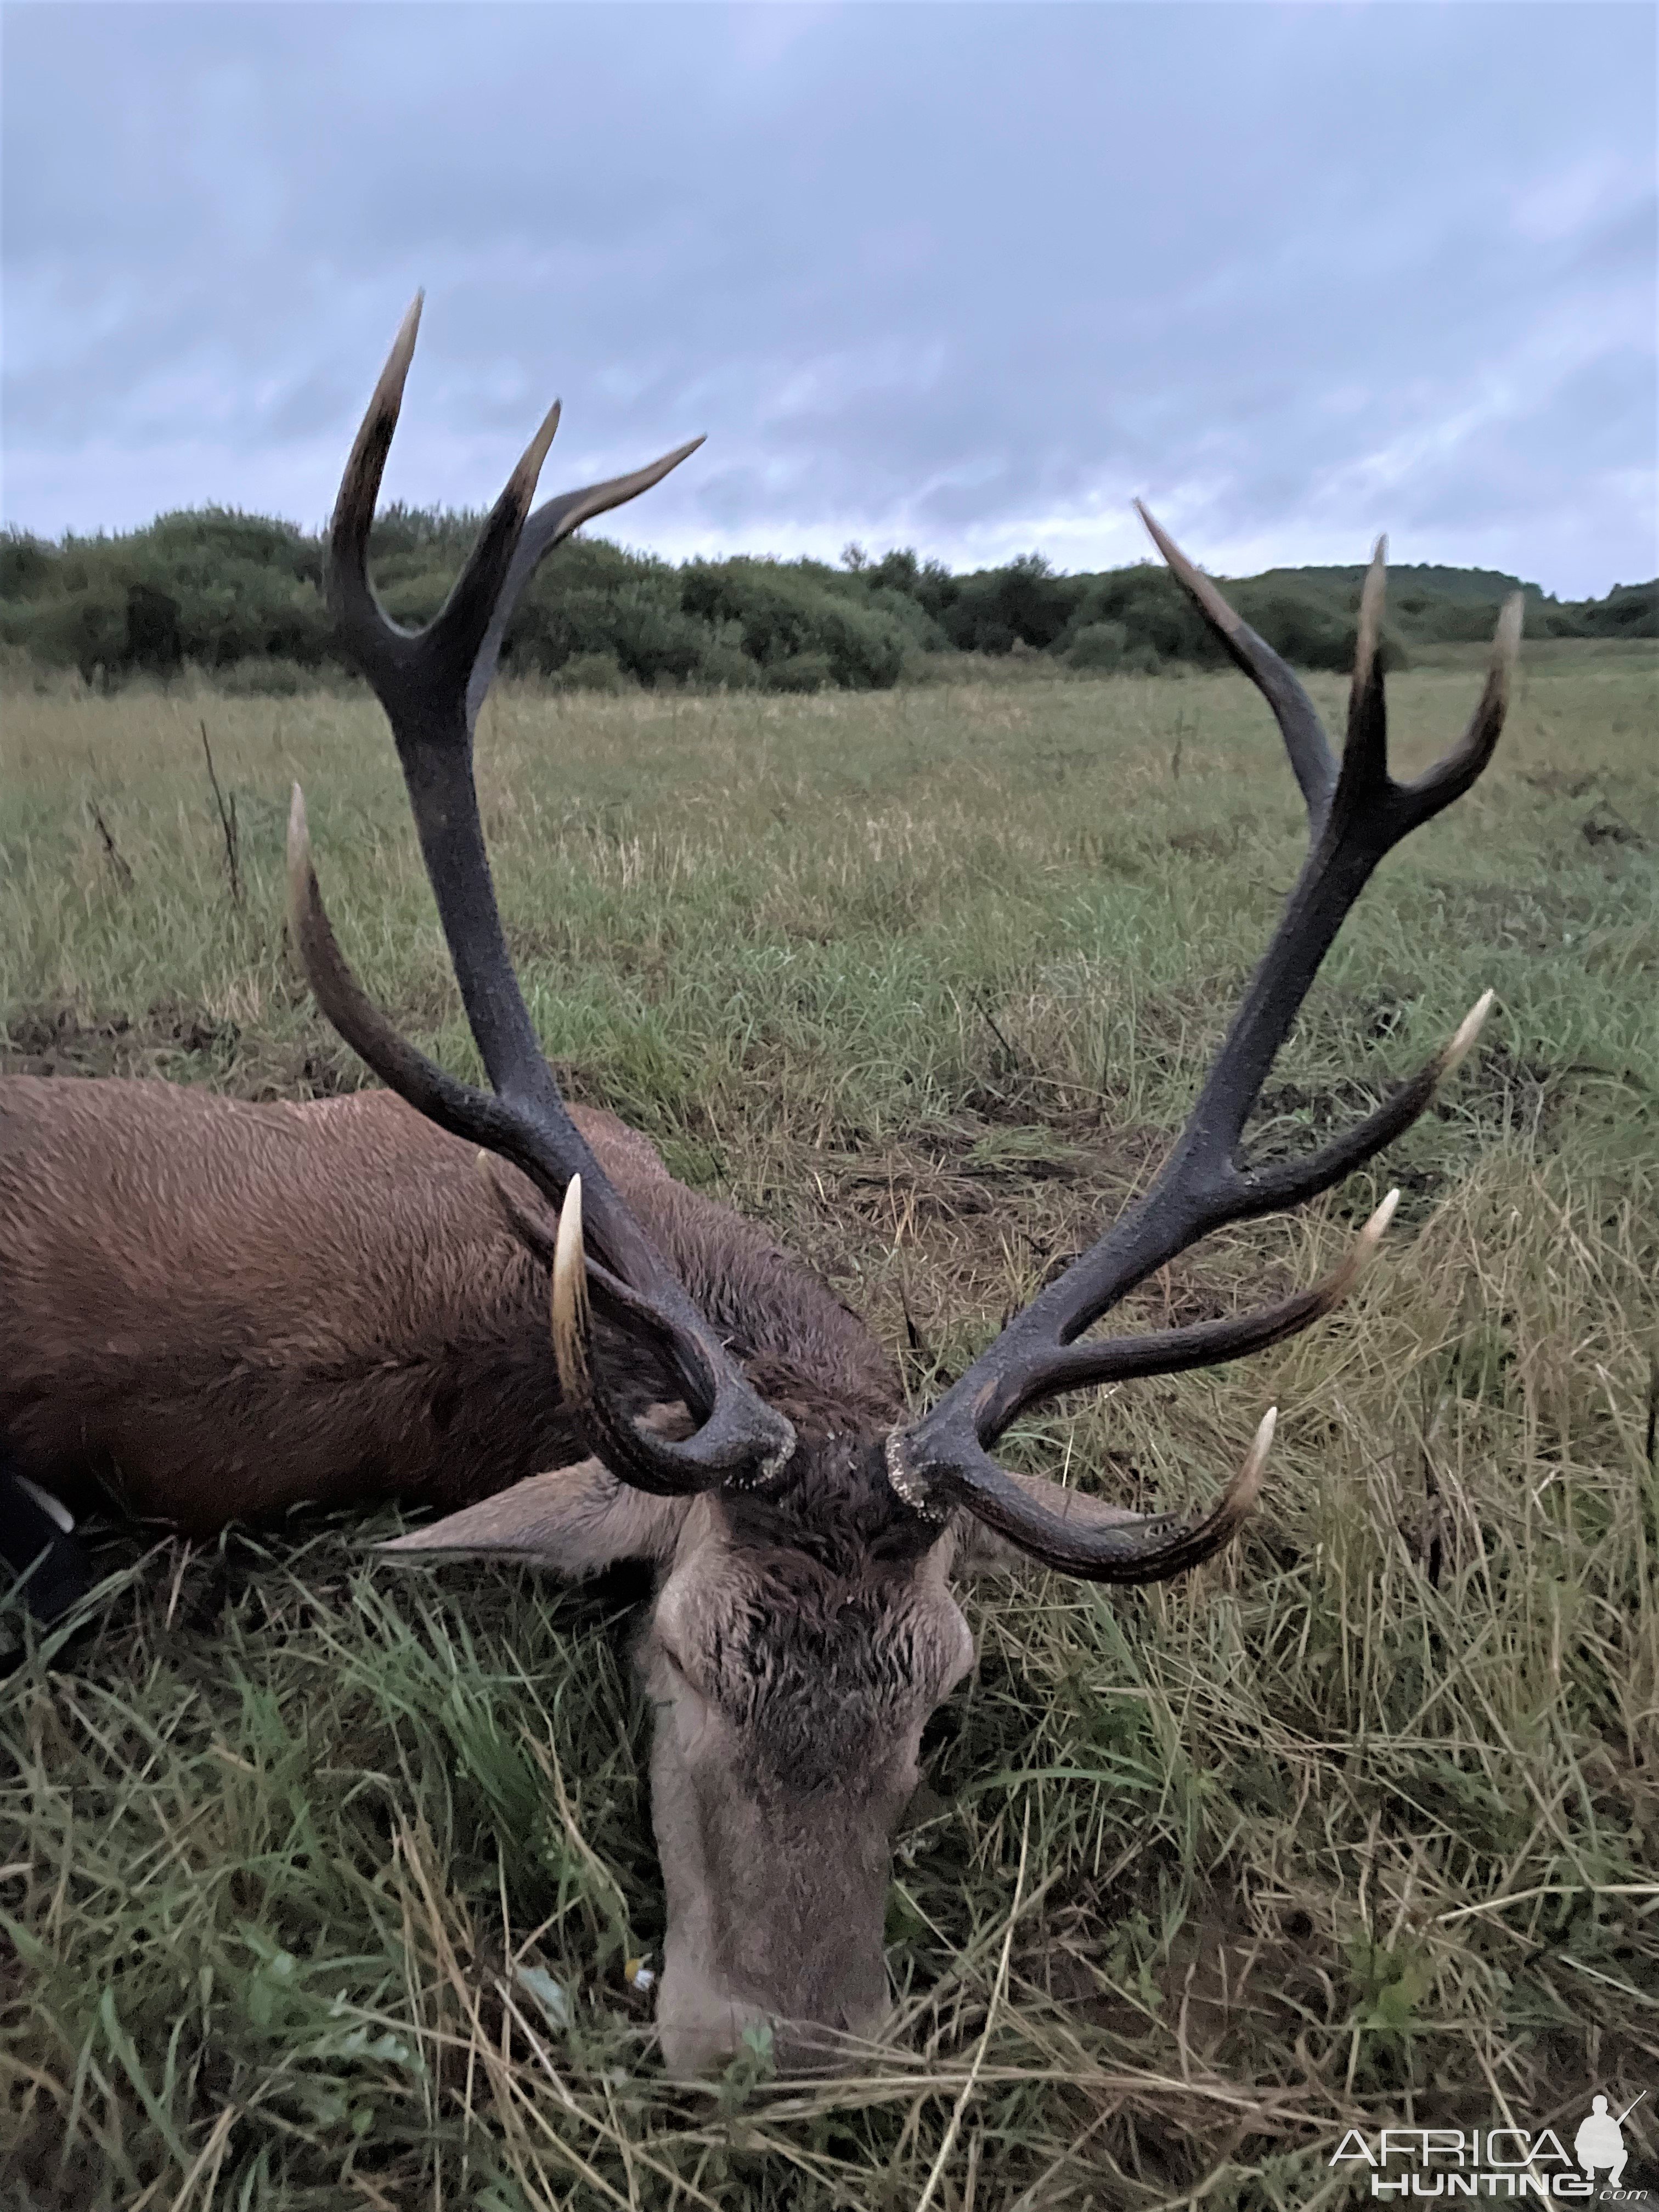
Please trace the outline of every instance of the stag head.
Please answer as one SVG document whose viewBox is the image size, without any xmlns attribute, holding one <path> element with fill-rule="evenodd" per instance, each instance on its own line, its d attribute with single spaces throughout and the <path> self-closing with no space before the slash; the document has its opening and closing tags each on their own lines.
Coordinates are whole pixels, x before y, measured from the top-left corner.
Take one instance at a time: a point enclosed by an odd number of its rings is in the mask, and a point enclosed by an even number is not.
<svg viewBox="0 0 1659 2212">
<path fill-rule="evenodd" d="M 628 1558 L 649 1561 L 658 1577 L 635 1658 L 655 1715 L 651 1794 L 669 1911 L 659 2022 L 670 2069 L 689 2075 L 730 2051 L 750 2023 L 771 2023 L 785 2063 L 819 2063 L 879 2030 L 887 1997 L 880 1929 L 895 1829 L 915 1784 L 922 1726 L 972 1664 L 972 1642 L 951 1585 L 975 1571 L 1034 1561 L 1097 1582 L 1143 1583 L 1185 1572 L 1231 1541 L 1258 1495 L 1274 1413 L 1212 1508 L 1196 1517 L 1136 1514 L 995 1463 L 992 1448 L 1020 1412 L 1066 1390 L 1234 1359 L 1303 1329 L 1348 1294 L 1389 1224 L 1392 1193 L 1323 1283 L 1255 1313 L 1132 1338 L 1086 1334 L 1133 1286 L 1217 1227 L 1301 1203 L 1345 1178 L 1415 1119 L 1475 1039 L 1490 993 L 1439 1054 L 1356 1127 L 1302 1159 L 1253 1167 L 1242 1155 L 1245 1121 L 1339 926 L 1385 852 L 1471 785 L 1498 742 L 1520 629 L 1519 598 L 1504 608 L 1486 691 L 1459 745 L 1414 783 L 1396 782 L 1388 767 L 1378 635 L 1384 574 L 1380 544 L 1363 597 L 1346 739 L 1340 763 L 1299 681 L 1141 511 L 1174 574 L 1274 712 L 1310 814 L 1310 854 L 1188 1123 L 1157 1180 L 919 1419 L 908 1416 L 896 1374 L 829 1296 L 787 1329 L 774 1316 L 776 1286 L 805 1273 L 736 1218 L 718 1267 L 687 1210 L 714 1208 L 667 1182 L 649 1237 L 572 1121 L 533 1031 L 501 933 L 472 785 L 472 732 L 514 605 L 543 556 L 580 524 L 659 482 L 700 440 L 634 473 L 529 508 L 556 406 L 512 477 L 442 611 L 415 635 L 388 623 L 367 581 L 367 536 L 416 335 L 418 299 L 398 335 L 348 463 L 332 525 L 328 589 L 347 644 L 387 710 L 445 933 L 491 1091 L 460 1084 L 401 1038 L 351 975 L 322 908 L 297 788 L 289 839 L 292 927 L 323 1010 L 386 1083 L 440 1125 L 479 1145 L 505 1216 L 550 1275 L 550 1322 L 561 1389 L 593 1456 L 518 1486 L 386 1548 L 400 1554 L 516 1557 L 573 1576 Z"/>
</svg>

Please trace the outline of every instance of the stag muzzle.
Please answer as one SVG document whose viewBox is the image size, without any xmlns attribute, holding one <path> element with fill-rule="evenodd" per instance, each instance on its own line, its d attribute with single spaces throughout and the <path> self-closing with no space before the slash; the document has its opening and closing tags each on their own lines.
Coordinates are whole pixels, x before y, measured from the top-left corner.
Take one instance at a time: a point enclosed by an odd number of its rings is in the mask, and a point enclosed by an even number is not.
<svg viewBox="0 0 1659 2212">
<path fill-rule="evenodd" d="M 849 1972 L 847 1953 L 837 1946 L 832 2002 L 815 2001 L 805 1989 L 795 2001 L 808 2007 L 805 2014 L 781 2010 L 777 1998 L 763 2003 L 729 1981 L 689 1943 L 670 1933 L 657 2015 L 665 2068 L 677 2079 L 690 2080 L 719 2070 L 746 2047 L 769 2048 L 780 2071 L 793 2074 L 848 2071 L 860 2045 L 880 2039 L 890 2014 L 888 1977 L 878 1944 Z M 825 1977 L 810 1974 L 805 1978 L 825 1989 Z"/>
<path fill-rule="evenodd" d="M 719 1765 L 692 1772 L 659 1730 L 653 1765 L 653 1811 L 666 1891 L 667 1934 L 657 2018 L 665 2062 L 670 2073 L 685 2079 L 720 2068 L 741 2051 L 749 2031 L 769 2030 L 775 2063 L 786 2072 L 845 2070 L 860 2045 L 880 2036 L 889 2012 L 890 1992 L 882 1941 L 894 1808 L 854 1789 L 799 1796 L 771 1787 L 758 1794 Z"/>
</svg>

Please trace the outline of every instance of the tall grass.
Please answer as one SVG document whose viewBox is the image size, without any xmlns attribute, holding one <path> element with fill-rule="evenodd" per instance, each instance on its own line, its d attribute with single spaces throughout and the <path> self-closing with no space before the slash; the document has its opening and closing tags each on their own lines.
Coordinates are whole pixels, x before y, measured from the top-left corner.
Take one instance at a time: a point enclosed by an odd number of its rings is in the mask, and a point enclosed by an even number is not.
<svg viewBox="0 0 1659 2212">
<path fill-rule="evenodd" d="M 387 1522 L 306 1522 L 200 1545 L 115 1533 L 90 1635 L 35 1646 L 0 1699 L 0 2196 L 25 2208 L 790 2207 L 1285 2206 L 1347 2202 L 1331 2152 L 1346 2126 L 1576 2123 L 1598 2088 L 1621 2107 L 1659 2076 L 1659 1512 L 1654 1472 L 1659 821 L 1650 660 L 1561 651 L 1528 670 L 1497 763 L 1472 795 L 1387 863 L 1331 960 L 1263 1103 L 1262 1141 L 1301 1142 L 1426 1054 L 1488 983 L 1500 997 L 1479 1058 L 1386 1164 L 1295 1220 L 1227 1235 L 1136 1297 L 1138 1319 L 1223 1309 L 1318 1268 L 1389 1180 L 1407 1194 L 1383 1261 L 1346 1314 L 1249 1366 L 1132 1386 L 1026 1425 L 1012 1446 L 1027 1464 L 1070 1462 L 1132 1503 L 1206 1495 L 1271 1400 L 1285 1408 L 1266 1508 L 1232 1554 L 1177 1586 L 1115 1595 L 1041 1576 L 975 1593 L 979 1669 L 933 1726 L 888 1915 L 898 2017 L 854 2080 L 779 2082 L 757 2050 L 700 2092 L 665 2085 L 625 1964 L 661 1942 L 623 1583 L 579 1593 L 477 1567 L 395 1578 L 364 1556 Z M 486 711 L 480 781 L 507 923 L 538 1024 L 572 1087 L 645 1127 L 681 1174 L 777 1224 L 905 1354 L 920 1397 L 1146 1176 L 1182 1114 L 1300 856 L 1299 803 L 1264 711 L 1232 678 L 988 685 L 801 699 L 503 696 Z M 0 787 L 0 988 L 12 1067 L 161 1075 L 255 1097 L 326 1093 L 363 1079 L 316 1016 L 283 941 L 280 842 L 289 781 L 305 783 L 323 884 L 353 957 L 408 1029 L 458 1067 L 473 1065 L 383 726 L 358 696 L 228 701 L 178 695 L 10 698 Z M 1476 679 L 1449 668 L 1395 679 L 1396 755 L 1419 763 L 1462 726 Z M 240 821 L 243 901 L 233 903 L 198 720 Z"/>
</svg>

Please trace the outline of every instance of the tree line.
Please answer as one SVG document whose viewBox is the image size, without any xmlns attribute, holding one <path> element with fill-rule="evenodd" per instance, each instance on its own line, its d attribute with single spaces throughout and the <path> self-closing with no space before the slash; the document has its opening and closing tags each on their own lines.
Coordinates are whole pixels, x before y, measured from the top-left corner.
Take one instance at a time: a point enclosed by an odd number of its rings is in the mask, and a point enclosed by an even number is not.
<svg viewBox="0 0 1659 2212">
<path fill-rule="evenodd" d="M 1102 574 L 1057 574 L 1039 554 L 960 575 L 906 549 L 875 557 L 850 544 L 839 564 L 744 556 L 675 564 L 580 536 L 542 567 L 510 626 L 502 661 L 505 670 L 599 690 L 667 684 L 805 691 L 827 687 L 878 689 L 945 670 L 941 656 L 1035 654 L 1071 671 L 1145 672 L 1218 661 L 1214 640 L 1163 567 L 1149 562 Z M 233 690 L 283 692 L 344 672 L 321 595 L 322 540 L 294 525 L 228 509 L 174 512 L 132 533 L 46 541 L 14 529 L 0 534 L 0 641 L 43 668 L 76 668 L 86 680 L 112 685 L 139 674 L 166 679 L 193 665 Z M 1413 647 L 1489 636 L 1503 598 L 1524 588 L 1530 636 L 1616 638 L 1659 636 L 1659 582 L 1616 586 L 1601 599 L 1563 603 L 1498 572 L 1423 566 L 1392 569 L 1384 654 L 1395 665 L 1408 663 Z M 1345 670 L 1352 661 L 1362 568 L 1282 568 L 1225 585 L 1237 611 L 1286 659 L 1304 667 Z M 391 616 L 412 625 L 435 613 L 479 523 L 477 515 L 392 506 L 377 520 L 370 548 L 378 591 Z"/>
</svg>

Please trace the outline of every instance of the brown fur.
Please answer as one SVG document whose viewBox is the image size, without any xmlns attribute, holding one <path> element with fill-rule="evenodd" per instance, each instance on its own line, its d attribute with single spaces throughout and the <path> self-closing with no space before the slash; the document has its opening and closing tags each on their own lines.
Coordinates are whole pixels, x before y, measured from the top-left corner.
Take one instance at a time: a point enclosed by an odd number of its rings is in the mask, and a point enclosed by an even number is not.
<svg viewBox="0 0 1659 2212">
<path fill-rule="evenodd" d="M 155 1082 L 15 1078 L 0 1080 L 0 1424 L 17 1469 L 83 1509 L 103 1490 L 128 1513 L 200 1534 L 307 1502 L 332 1506 L 392 1498 L 452 1510 L 584 1453 L 562 1407 L 549 1338 L 546 1275 L 512 1234 L 466 1146 L 383 1091 L 325 1103 L 251 1105 Z M 577 1109 L 574 1117 L 618 1190 L 770 1397 L 808 1437 L 863 1416 L 885 1428 L 902 1404 L 896 1376 L 868 1333 L 822 1283 L 748 1221 L 672 1180 L 650 1143 L 605 1111 Z M 641 1374 L 642 1401 L 670 1395 L 665 1378 Z"/>
</svg>

